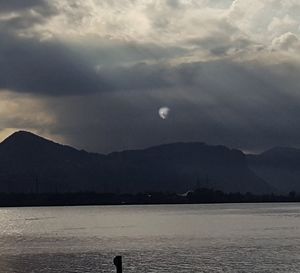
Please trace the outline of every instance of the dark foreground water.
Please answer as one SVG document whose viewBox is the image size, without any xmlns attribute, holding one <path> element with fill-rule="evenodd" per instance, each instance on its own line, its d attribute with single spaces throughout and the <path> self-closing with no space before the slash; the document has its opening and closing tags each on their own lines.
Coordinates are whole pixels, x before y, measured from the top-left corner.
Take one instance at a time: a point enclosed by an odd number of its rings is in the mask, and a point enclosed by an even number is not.
<svg viewBox="0 0 300 273">
<path fill-rule="evenodd" d="M 124 273 L 135 272 L 143 273 L 158 272 L 198 272 L 259 273 L 300 272 L 300 204 L 227 204 L 225 205 L 183 205 L 141 206 L 83 207 L 27 208 L 0 208 L 0 273 L 80 273 L 115 272 L 111 259 L 117 254 L 124 255 Z"/>
</svg>

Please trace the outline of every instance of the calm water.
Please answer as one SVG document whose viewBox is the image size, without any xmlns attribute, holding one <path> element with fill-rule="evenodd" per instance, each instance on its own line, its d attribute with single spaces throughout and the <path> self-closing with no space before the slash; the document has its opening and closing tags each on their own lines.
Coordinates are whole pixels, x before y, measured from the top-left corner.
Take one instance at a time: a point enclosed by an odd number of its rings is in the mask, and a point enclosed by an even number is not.
<svg viewBox="0 0 300 273">
<path fill-rule="evenodd" d="M 112 262 L 113 256 L 120 254 L 124 256 L 125 273 L 134 272 L 206 272 L 255 273 L 300 272 L 300 204 L 229 204 L 223 205 L 126 206 L 98 207 L 17 208 L 0 208 L 0 273 L 7 273 L 78 273 L 115 272 Z"/>
</svg>

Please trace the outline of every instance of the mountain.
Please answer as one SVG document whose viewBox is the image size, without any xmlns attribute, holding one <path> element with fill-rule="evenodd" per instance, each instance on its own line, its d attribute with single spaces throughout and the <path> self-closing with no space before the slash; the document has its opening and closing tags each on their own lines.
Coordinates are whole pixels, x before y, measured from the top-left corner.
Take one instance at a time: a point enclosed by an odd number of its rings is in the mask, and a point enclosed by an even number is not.
<svg viewBox="0 0 300 273">
<path fill-rule="evenodd" d="M 118 167 L 118 175 L 122 178 L 123 186 L 132 190 L 137 187 L 142 187 L 143 190 L 159 190 L 164 191 L 171 190 L 184 191 L 192 189 L 196 187 L 205 187 L 219 189 L 228 192 L 271 192 L 270 186 L 257 176 L 248 168 L 245 155 L 241 151 L 227 148 L 224 146 L 210 146 L 203 143 L 174 143 L 149 148 L 143 150 L 127 151 L 109 154 L 108 158 L 112 159 Z M 143 181 L 143 185 L 139 184 Z"/>
<path fill-rule="evenodd" d="M 222 190 L 226 192 L 251 192 L 256 193 L 269 192 L 273 190 L 267 183 L 248 168 L 246 157 L 241 151 L 220 146 L 212 146 L 201 143 L 177 143 L 162 145 L 141 150 L 118 152 L 105 155 L 80 151 L 69 146 L 61 145 L 28 132 L 20 131 L 13 134 L 0 144 L 0 192 L 73 192 L 84 191 L 107 192 L 123 192 L 133 193 L 145 191 L 162 191 L 183 192 L 198 187 L 208 187 Z"/>
<path fill-rule="evenodd" d="M 17 192 L 26 192 L 39 191 L 44 192 L 67 191 L 72 191 L 99 190 L 99 188 L 93 188 L 94 184 L 97 179 L 101 178 L 101 173 L 97 170 L 104 158 L 102 155 L 88 153 L 84 151 L 79 151 L 71 147 L 58 144 L 28 132 L 21 131 L 15 133 L 9 137 L 0 144 L 0 179 L 1 183 L 0 188 L 1 191 Z"/>
<path fill-rule="evenodd" d="M 284 147 L 276 147 L 257 155 L 247 155 L 247 159 L 249 167 L 260 177 L 266 181 L 280 193 L 287 193 L 291 191 L 300 191 L 300 149 Z"/>
</svg>

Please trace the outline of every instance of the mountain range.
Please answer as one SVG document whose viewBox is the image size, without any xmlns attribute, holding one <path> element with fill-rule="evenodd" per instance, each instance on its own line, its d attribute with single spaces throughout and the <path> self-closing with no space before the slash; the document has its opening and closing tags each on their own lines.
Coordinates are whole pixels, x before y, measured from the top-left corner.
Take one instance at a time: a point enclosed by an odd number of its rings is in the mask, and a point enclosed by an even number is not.
<svg viewBox="0 0 300 273">
<path fill-rule="evenodd" d="M 293 191 L 300 192 L 300 149 L 285 147 L 276 147 L 257 155 L 248 155 L 247 159 L 249 167 L 260 177 L 280 193 L 287 193 Z"/>
<path fill-rule="evenodd" d="M 292 148 L 275 148 L 258 155 L 247 155 L 236 149 L 230 149 L 222 145 L 214 146 L 199 142 L 167 144 L 139 150 L 131 150 L 106 154 L 91 153 L 56 143 L 26 131 L 19 131 L 11 135 L 0 144 L 0 192 L 33 193 L 48 192 L 81 192 L 88 191 L 92 192 L 133 193 L 149 191 L 159 191 L 183 193 L 193 189 L 202 187 L 218 189 L 225 192 L 280 193 L 286 193 L 292 191 L 300 191 L 300 171 L 298 167 L 300 163 L 300 150 Z"/>
</svg>

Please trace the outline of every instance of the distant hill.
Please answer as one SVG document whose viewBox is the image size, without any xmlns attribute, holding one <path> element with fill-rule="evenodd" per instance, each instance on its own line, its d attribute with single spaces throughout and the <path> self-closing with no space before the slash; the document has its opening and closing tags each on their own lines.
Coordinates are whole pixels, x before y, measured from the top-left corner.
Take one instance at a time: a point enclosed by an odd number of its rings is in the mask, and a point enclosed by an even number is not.
<svg viewBox="0 0 300 273">
<path fill-rule="evenodd" d="M 210 146 L 203 143 L 173 143 L 154 147 L 142 150 L 128 151 L 113 153 L 107 156 L 118 166 L 118 176 L 122 178 L 121 190 L 129 189 L 132 191 L 137 188 L 144 190 L 159 190 L 164 191 L 176 190 L 181 192 L 199 187 L 203 187 L 219 189 L 228 192 L 257 192 L 255 193 L 269 192 L 272 190 L 270 186 L 251 171 L 247 166 L 246 157 L 241 151 L 228 148 L 224 146 Z"/>
<path fill-rule="evenodd" d="M 259 176 L 266 181 L 280 193 L 287 193 L 291 191 L 295 191 L 300 192 L 300 149 L 284 147 L 277 147 L 266 151 L 258 155 L 248 155 L 247 158 L 249 167 Z"/>
<path fill-rule="evenodd" d="M 83 191 L 106 192 L 123 192 L 133 193 L 145 191 L 160 191 L 183 192 L 199 187 L 206 187 L 218 189 L 228 192 L 247 192 L 260 193 L 273 191 L 272 187 L 248 168 L 246 157 L 241 151 L 221 146 L 210 146 L 203 143 L 176 143 L 158 146 L 146 149 L 112 153 L 105 155 L 80 151 L 71 147 L 58 144 L 28 132 L 20 131 L 13 134 L 0 144 L 0 192 L 74 192 Z"/>
<path fill-rule="evenodd" d="M 98 169 L 105 156 L 88 153 L 84 151 L 79 151 L 71 147 L 58 144 L 28 132 L 21 131 L 15 133 L 9 137 L 0 144 L 0 183 L 1 191 L 18 192 L 34 192 L 38 191 L 43 192 L 68 191 L 100 190 L 96 186 L 96 181 L 101 178 L 101 173 Z"/>
</svg>

